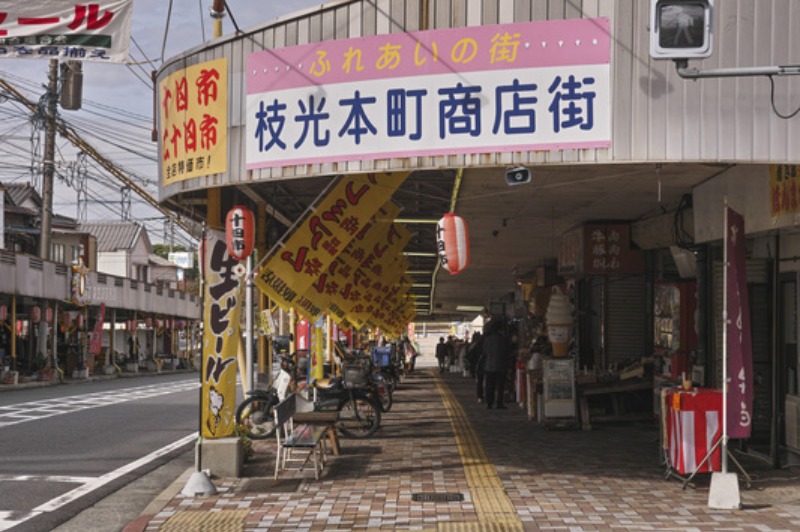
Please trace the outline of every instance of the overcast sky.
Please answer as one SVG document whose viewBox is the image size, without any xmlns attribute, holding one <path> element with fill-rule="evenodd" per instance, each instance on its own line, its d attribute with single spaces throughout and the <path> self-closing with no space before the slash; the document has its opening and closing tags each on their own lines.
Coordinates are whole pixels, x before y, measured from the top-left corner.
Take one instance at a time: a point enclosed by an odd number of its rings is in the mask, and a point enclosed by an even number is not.
<svg viewBox="0 0 800 532">
<path fill-rule="evenodd" d="M 88 135 L 94 123 L 98 124 L 94 131 L 101 131 L 100 123 L 113 128 L 116 119 L 119 131 L 127 131 L 129 136 L 119 137 L 115 146 L 102 146 L 100 139 L 83 137 L 115 163 L 143 178 L 143 186 L 157 199 L 156 172 L 157 145 L 150 142 L 149 122 L 152 118 L 153 99 L 149 73 L 171 57 L 208 41 L 213 38 L 213 22 L 209 15 L 211 0 L 134 0 L 130 52 L 133 65 L 84 63 L 83 109 L 79 111 L 60 111 L 66 121 L 83 123 Z M 263 24 L 284 15 L 322 4 L 322 0 L 228 0 L 229 7 L 239 27 L 244 30 Z M 0 75 L 16 86 L 31 100 L 38 99 L 47 80 L 48 61 L 41 59 L 0 59 Z M 5 143 L 3 158 L 9 159 L 9 149 L 17 149 L 20 158 L 30 159 L 29 127 L 22 112 L 18 111 L 19 126 L 13 122 L 13 116 L 6 114 L 0 117 L 0 143 Z M 76 194 L 64 182 L 64 168 L 59 166 L 61 178 L 56 184 L 55 212 L 76 218 Z M 0 182 L 24 182 L 31 180 L 24 169 L 3 167 L 0 163 Z M 102 208 L 89 202 L 87 219 L 112 219 L 119 206 L 107 205 Z M 160 217 L 157 211 L 134 204 L 132 211 L 135 218 Z M 57 144 L 64 161 L 69 161 L 73 156 L 64 140 L 60 139 Z M 229 16 L 223 19 L 223 35 L 231 35 L 236 31 Z M 113 191 L 99 192 L 98 197 L 110 197 L 116 202 L 120 199 Z M 9 103 L 0 103 L 0 111 L 7 114 L 12 107 Z M 160 241 L 159 235 L 153 235 L 155 241 Z M 130 118 L 122 113 L 133 113 Z M 172 9 L 167 23 L 170 4 Z"/>
</svg>

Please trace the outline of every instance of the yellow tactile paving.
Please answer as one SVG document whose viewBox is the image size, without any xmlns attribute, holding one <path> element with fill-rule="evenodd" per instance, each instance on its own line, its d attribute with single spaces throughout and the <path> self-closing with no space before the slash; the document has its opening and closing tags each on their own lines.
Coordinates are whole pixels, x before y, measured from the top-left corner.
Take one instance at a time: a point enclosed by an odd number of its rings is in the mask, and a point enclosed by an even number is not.
<svg viewBox="0 0 800 532">
<path fill-rule="evenodd" d="M 522 531 L 523 526 L 512 503 L 506 494 L 494 467 L 468 420 L 462 407 L 441 379 L 437 377 L 437 387 L 450 418 L 471 496 L 478 518 L 478 523 L 462 523 L 444 522 L 437 525 L 437 530 L 458 532 L 459 531 Z"/>
<path fill-rule="evenodd" d="M 168 519 L 160 528 L 160 532 L 185 532 L 190 530 L 200 532 L 240 532 L 244 527 L 244 523 L 249 513 L 249 510 L 221 510 L 219 511 L 179 511 Z"/>
</svg>

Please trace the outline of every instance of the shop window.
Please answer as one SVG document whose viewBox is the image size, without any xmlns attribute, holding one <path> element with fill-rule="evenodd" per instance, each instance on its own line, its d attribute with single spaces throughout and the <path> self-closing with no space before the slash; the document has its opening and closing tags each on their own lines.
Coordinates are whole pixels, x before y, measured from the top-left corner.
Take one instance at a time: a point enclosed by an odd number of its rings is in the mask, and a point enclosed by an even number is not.
<svg viewBox="0 0 800 532">
<path fill-rule="evenodd" d="M 136 278 L 138 281 L 147 282 L 148 280 L 148 265 L 136 265 Z"/>
<path fill-rule="evenodd" d="M 71 254 L 71 261 L 74 262 L 78 260 L 83 254 L 83 246 L 81 245 L 75 245 L 71 246 L 72 251 Z"/>
</svg>

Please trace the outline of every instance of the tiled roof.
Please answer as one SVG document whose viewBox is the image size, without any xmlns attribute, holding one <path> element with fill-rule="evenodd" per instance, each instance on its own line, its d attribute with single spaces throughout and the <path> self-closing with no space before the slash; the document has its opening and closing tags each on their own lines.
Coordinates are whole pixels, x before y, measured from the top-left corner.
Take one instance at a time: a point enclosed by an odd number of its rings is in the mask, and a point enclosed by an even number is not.
<svg viewBox="0 0 800 532">
<path fill-rule="evenodd" d="M 15 206 L 21 206 L 24 201 L 33 195 L 37 203 L 41 203 L 41 199 L 37 191 L 28 183 L 2 183 L 7 199 Z"/>
<path fill-rule="evenodd" d="M 149 240 L 145 231 L 141 225 L 134 222 L 90 222 L 79 224 L 79 230 L 87 232 L 96 237 L 97 241 L 97 248 L 98 252 L 106 252 L 132 249 L 135 245 L 137 240 L 141 234 L 149 245 Z"/>
</svg>

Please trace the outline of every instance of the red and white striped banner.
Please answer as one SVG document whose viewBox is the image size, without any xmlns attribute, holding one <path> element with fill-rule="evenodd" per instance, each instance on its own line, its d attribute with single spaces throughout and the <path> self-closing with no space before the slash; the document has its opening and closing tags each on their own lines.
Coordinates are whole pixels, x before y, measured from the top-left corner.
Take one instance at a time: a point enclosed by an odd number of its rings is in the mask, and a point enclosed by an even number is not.
<svg viewBox="0 0 800 532">
<path fill-rule="evenodd" d="M 721 414 L 722 398 L 720 390 L 708 389 L 694 389 L 690 391 L 676 390 L 668 393 L 666 398 L 667 434 L 670 465 L 680 474 L 689 474 L 697 472 L 721 471 L 721 457 L 720 446 L 713 447 L 722 436 Z M 709 459 L 704 460 L 714 448 Z"/>
</svg>

